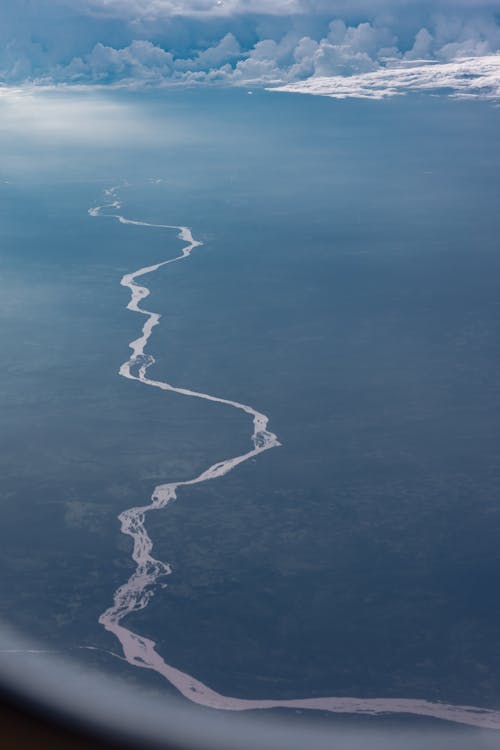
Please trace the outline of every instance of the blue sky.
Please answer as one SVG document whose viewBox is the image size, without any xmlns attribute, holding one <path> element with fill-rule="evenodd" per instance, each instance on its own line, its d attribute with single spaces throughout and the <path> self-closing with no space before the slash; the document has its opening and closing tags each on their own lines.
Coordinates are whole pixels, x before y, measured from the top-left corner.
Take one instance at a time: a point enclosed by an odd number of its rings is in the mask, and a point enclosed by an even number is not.
<svg viewBox="0 0 500 750">
<path fill-rule="evenodd" d="M 430 69 L 412 77 L 414 87 L 426 87 L 443 72 L 450 84 L 450 65 L 458 65 L 453 81 L 481 79 L 474 89 L 495 99 L 499 91 L 496 53 L 500 52 L 500 24 L 498 3 L 464 0 L 428 2 L 405 0 L 249 0 L 3 0 L 0 15 L 0 79 L 7 85 L 23 83 L 89 85 L 176 85 L 186 83 L 241 85 L 245 86 L 278 85 L 300 91 L 302 82 L 307 81 L 306 93 L 314 93 L 316 79 L 358 79 L 362 76 L 378 77 L 387 91 L 387 69 L 394 71 L 393 76 L 406 76 L 400 86 L 405 89 L 409 67 Z M 464 58 L 476 61 L 466 69 L 460 67 Z M 334 96 L 339 87 L 332 86 L 329 93 Z"/>
</svg>

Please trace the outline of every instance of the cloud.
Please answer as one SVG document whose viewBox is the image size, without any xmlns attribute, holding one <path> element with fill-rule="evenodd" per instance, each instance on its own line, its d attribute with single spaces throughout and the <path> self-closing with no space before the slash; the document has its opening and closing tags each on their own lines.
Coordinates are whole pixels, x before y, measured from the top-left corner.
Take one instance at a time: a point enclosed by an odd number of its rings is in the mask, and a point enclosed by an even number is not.
<svg viewBox="0 0 500 750">
<path fill-rule="evenodd" d="M 89 0 L 88 7 L 89 11 L 96 13 L 131 18 L 136 22 L 141 21 L 154 21 L 175 16 L 185 17 L 214 15 L 220 17 L 225 17 L 237 15 L 281 15 L 300 14 L 311 11 L 301 0 Z"/>
<path fill-rule="evenodd" d="M 87 56 L 74 58 L 67 66 L 60 66 L 54 71 L 52 78 L 57 81 L 75 82 L 83 80 L 95 83 L 115 82 L 121 80 L 136 80 L 154 82 L 160 81 L 171 75 L 173 70 L 173 55 L 148 41 L 133 41 L 127 48 L 118 49 L 98 43 Z"/>
<path fill-rule="evenodd" d="M 403 65 L 379 69 L 374 72 L 349 76 L 311 77 L 305 80 L 278 87 L 273 90 L 326 96 L 334 98 L 358 98 L 381 99 L 414 91 L 447 93 L 459 98 L 473 98 L 500 99 L 500 54 L 466 59 L 445 63 L 429 63 L 407 67 Z"/>
<path fill-rule="evenodd" d="M 311 79 L 307 88 L 319 87 L 318 79 L 378 75 L 378 80 L 391 81 L 397 69 L 404 78 L 410 64 L 427 59 L 433 67 L 466 58 L 488 57 L 500 50 L 500 29 L 497 4 L 486 0 L 311 0 L 71 0 L 3 0 L 4 23 L 0 30 L 0 77 L 10 85 L 24 82 L 127 86 L 208 83 L 235 85 L 291 85 Z M 496 88 L 479 86 L 474 73 L 469 80 L 476 91 Z M 426 78 L 422 72 L 419 84 L 424 91 Z"/>
<path fill-rule="evenodd" d="M 361 15 L 367 18 L 373 18 L 378 15 L 390 13 L 405 13 L 412 8 L 441 10 L 459 9 L 463 11 L 487 9 L 498 9 L 498 4 L 493 0 L 89 0 L 85 3 L 80 0 L 80 6 L 87 7 L 88 12 L 131 18 L 135 20 L 154 20 L 175 16 L 212 15 L 226 16 L 243 15 L 323 15 L 329 17 L 337 16 L 346 19 L 357 18 Z"/>
<path fill-rule="evenodd" d="M 174 66 L 175 70 L 211 70 L 241 57 L 242 51 L 239 43 L 232 33 L 228 33 L 215 45 L 197 53 L 194 58 L 189 59 L 177 59 Z"/>
</svg>

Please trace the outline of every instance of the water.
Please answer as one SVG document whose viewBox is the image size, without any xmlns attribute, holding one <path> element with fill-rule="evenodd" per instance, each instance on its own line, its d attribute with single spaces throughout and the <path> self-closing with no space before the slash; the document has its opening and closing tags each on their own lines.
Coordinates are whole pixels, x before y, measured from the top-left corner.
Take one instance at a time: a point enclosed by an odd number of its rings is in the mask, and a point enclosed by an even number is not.
<svg viewBox="0 0 500 750">
<path fill-rule="evenodd" d="M 251 450 L 251 419 L 233 408 L 149 389 L 117 375 L 142 322 L 125 307 L 130 299 L 121 276 L 180 253 L 175 233 L 88 216 L 87 209 L 101 203 L 104 189 L 122 183 L 123 214 L 135 220 L 189 227 L 202 244 L 187 262 L 165 265 L 148 278 L 148 307 L 164 316 L 149 342 L 156 361 L 148 377 L 249 405 L 268 416 L 282 446 L 248 461 L 221 479 L 180 490 L 177 502 L 147 517 L 155 558 L 171 565 L 173 573 L 144 610 L 127 617 L 126 626 L 154 642 L 167 662 L 224 695 L 251 700 L 344 696 L 417 699 L 497 708 L 500 693 L 498 619 L 498 387 L 498 109 L 478 103 L 412 98 L 389 102 L 343 102 L 261 92 L 186 91 L 106 96 L 47 94 L 38 101 L 47 122 L 68 123 L 66 128 L 4 125 L 1 268 L 3 292 L 2 526 L 3 618 L 43 646 L 160 693 L 171 688 L 156 674 L 128 666 L 106 652 L 120 653 L 120 644 L 98 624 L 116 589 L 134 572 L 130 541 L 120 533 L 118 513 L 147 503 L 156 485 L 190 479 L 217 462 Z M 24 99 L 14 105 L 21 113 L 33 104 Z"/>
</svg>

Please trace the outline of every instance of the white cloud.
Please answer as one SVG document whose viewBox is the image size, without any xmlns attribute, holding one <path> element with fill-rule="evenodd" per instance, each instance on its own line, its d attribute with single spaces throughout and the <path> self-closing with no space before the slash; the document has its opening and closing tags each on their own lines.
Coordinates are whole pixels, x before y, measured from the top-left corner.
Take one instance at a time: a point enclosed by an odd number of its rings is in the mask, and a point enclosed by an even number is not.
<svg viewBox="0 0 500 750">
<path fill-rule="evenodd" d="M 0 78 L 11 84 L 29 81 L 41 84 L 62 83 L 96 85 L 178 85 L 184 83 L 223 83 L 234 85 L 300 84 L 309 89 L 326 86 L 324 79 L 335 80 L 336 91 L 353 90 L 374 91 L 372 80 L 388 82 L 386 89 L 419 86 L 422 91 L 435 73 L 423 72 L 424 65 L 413 65 L 423 60 L 434 61 L 433 71 L 448 70 L 437 66 L 464 58 L 488 58 L 500 49 L 500 23 L 493 10 L 498 8 L 498 0 L 331 0 L 43 0 L 21 4 L 21 0 L 2 0 L 4 23 L 0 30 Z M 495 91 L 494 85 L 482 86 L 475 72 L 468 77 L 470 90 Z M 465 72 L 459 90 L 467 86 Z M 407 77 L 410 63 L 414 81 Z"/>
<path fill-rule="evenodd" d="M 374 70 L 378 65 L 378 61 L 382 56 L 397 55 L 396 38 L 387 28 L 374 26 L 367 22 L 361 23 L 357 26 L 348 27 L 342 20 L 336 20 L 330 24 L 327 36 L 319 42 L 318 47 L 314 50 L 309 64 L 315 75 L 323 75 L 338 74 L 347 75 Z"/>
<path fill-rule="evenodd" d="M 156 20 L 173 16 L 212 15 L 226 16 L 235 15 L 320 15 L 353 19 L 362 15 L 371 18 L 388 13 L 404 13 L 416 7 L 431 8 L 434 12 L 443 9 L 447 12 L 456 9 L 464 10 L 499 9 L 496 0 L 80 0 L 80 6 L 87 8 L 89 12 L 113 15 L 122 18 L 132 18 L 136 20 Z"/>
<path fill-rule="evenodd" d="M 417 33 L 412 48 L 405 53 L 405 58 L 411 60 L 415 59 L 415 60 L 431 58 L 432 50 L 434 43 L 434 39 L 427 28 L 421 28 Z"/>
<path fill-rule="evenodd" d="M 470 97 L 475 98 L 500 99 L 500 54 L 458 60 L 446 63 L 429 63 L 411 66 L 387 67 L 381 68 L 374 72 L 349 76 L 311 77 L 303 81 L 292 83 L 275 88 L 273 90 L 325 96 L 336 98 L 360 98 L 381 99 L 414 91 L 437 92 L 445 91 L 455 97 Z"/>
<path fill-rule="evenodd" d="M 242 53 L 240 45 L 232 33 L 228 33 L 215 45 L 197 53 L 194 58 L 188 59 L 179 59 L 175 61 L 175 70 L 197 71 L 210 70 L 221 66 L 230 61 L 240 58 Z"/>
<path fill-rule="evenodd" d="M 123 78 L 136 78 L 155 81 L 170 75 L 173 65 L 173 58 L 171 54 L 147 41 L 135 41 L 127 47 L 119 50 L 98 43 L 84 62 L 80 59 L 74 60 L 70 64 L 69 69 L 79 67 L 80 74 L 87 72 L 92 80 L 98 82 Z"/>
<path fill-rule="evenodd" d="M 148 21 L 175 16 L 185 16 L 208 15 L 227 16 L 250 13 L 254 14 L 287 15 L 293 13 L 300 13 L 304 11 L 302 0 L 89 0 L 88 7 L 94 12 L 111 14 L 136 20 Z"/>
</svg>

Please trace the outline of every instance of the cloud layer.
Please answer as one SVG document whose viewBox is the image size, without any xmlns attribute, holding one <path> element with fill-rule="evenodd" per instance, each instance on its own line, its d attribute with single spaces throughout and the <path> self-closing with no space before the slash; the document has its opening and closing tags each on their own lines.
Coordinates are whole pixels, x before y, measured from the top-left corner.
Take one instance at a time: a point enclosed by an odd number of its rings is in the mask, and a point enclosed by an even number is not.
<svg viewBox="0 0 500 750">
<path fill-rule="evenodd" d="M 311 77 L 306 80 L 278 87 L 274 90 L 326 96 L 334 98 L 358 98 L 381 99 L 414 91 L 444 93 L 460 98 L 478 98 L 500 100 L 500 55 L 492 55 L 459 60 L 447 63 L 419 64 L 409 67 L 401 65 L 382 68 L 374 72 L 348 76 Z"/>
<path fill-rule="evenodd" d="M 10 85 L 24 82 L 98 85 L 174 85 L 200 83 L 220 83 L 228 85 L 278 85 L 288 90 L 345 95 L 349 87 L 354 95 L 380 95 L 418 89 L 424 90 L 444 88 L 463 94 L 498 96 L 498 67 L 493 55 L 500 51 L 500 25 L 494 3 L 474 0 L 437 0 L 432 3 L 421 0 L 248 0 L 72 0 L 3 0 L 0 63 L 0 78 Z M 349 77 L 350 83 L 340 80 Z"/>
</svg>

